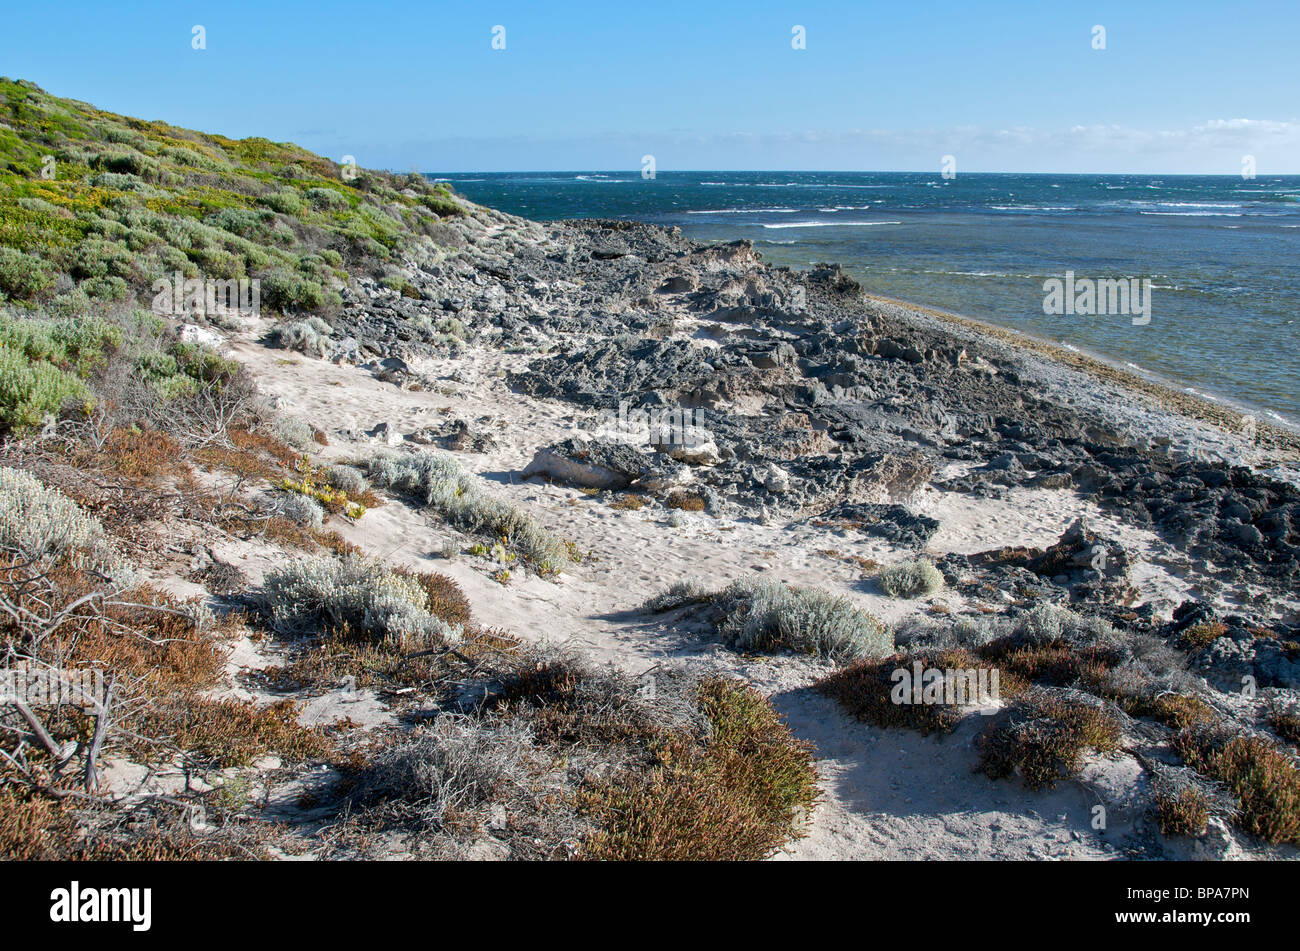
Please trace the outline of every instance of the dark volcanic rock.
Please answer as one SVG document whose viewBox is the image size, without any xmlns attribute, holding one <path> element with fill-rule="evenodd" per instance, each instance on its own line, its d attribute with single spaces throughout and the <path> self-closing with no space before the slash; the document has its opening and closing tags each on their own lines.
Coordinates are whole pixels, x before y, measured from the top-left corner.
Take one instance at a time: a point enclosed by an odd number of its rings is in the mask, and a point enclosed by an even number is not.
<svg viewBox="0 0 1300 951">
<path fill-rule="evenodd" d="M 431 245 L 402 264 L 405 295 L 363 277 L 344 288 L 342 311 L 329 316 L 338 358 L 370 365 L 401 386 L 424 357 L 454 354 L 463 343 L 522 354 L 525 361 L 506 378 L 521 393 L 568 402 L 579 415 L 629 405 L 708 411 L 707 431 L 717 449 L 692 458 L 697 488 L 718 502 L 708 510 L 736 515 L 820 513 L 842 504 L 896 505 L 931 478 L 936 467 L 951 460 L 971 464 L 938 488 L 1000 498 L 1019 488 L 1077 489 L 1138 527 L 1151 528 L 1200 564 L 1213 563 L 1215 584 L 1250 582 L 1290 591 L 1300 582 L 1300 490 L 1268 475 L 1177 455 L 1165 434 L 1140 436 L 1094 393 L 1039 387 L 1044 370 L 1022 351 L 865 295 L 861 286 L 836 265 L 818 264 L 803 272 L 765 266 L 749 241 L 710 245 L 690 241 L 678 230 L 625 221 L 581 220 L 541 225 L 477 208 L 468 218 L 440 222 Z M 1087 579 L 1088 566 L 1072 565 L 1069 588 L 1085 597 L 1093 581 L 1117 593 L 1110 579 Z M 899 527 L 897 537 L 909 545 L 919 534 Z"/>
<path fill-rule="evenodd" d="M 939 527 L 939 522 L 927 516 L 915 514 L 900 504 L 843 503 L 817 516 L 816 523 L 855 529 L 869 535 L 883 538 L 902 547 L 922 548 L 927 544 Z"/>
<path fill-rule="evenodd" d="M 524 477 L 542 475 L 561 482 L 579 486 L 606 489 L 620 489 L 635 486 L 651 492 L 661 492 L 690 479 L 689 469 L 661 454 L 650 455 L 622 442 L 571 438 L 554 445 L 540 449 L 523 472 Z"/>
</svg>

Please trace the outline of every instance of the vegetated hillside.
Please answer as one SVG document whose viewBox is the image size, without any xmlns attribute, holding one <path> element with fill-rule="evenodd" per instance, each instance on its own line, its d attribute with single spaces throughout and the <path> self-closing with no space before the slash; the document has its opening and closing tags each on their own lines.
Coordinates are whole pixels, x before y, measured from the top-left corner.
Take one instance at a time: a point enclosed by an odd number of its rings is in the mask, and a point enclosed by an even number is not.
<svg viewBox="0 0 1300 951">
<path fill-rule="evenodd" d="M 400 176 L 341 166 L 293 145 L 256 138 L 236 140 L 112 114 L 83 103 L 51 96 L 29 83 L 0 78 L 0 244 L 5 247 L 0 289 L 13 300 L 75 314 L 92 302 L 125 302 L 178 270 L 188 277 L 215 279 L 257 277 L 266 282 L 264 304 L 278 310 L 318 311 L 339 304 L 336 289 L 346 270 L 379 272 L 444 216 L 458 215 L 463 208 L 446 190 L 415 174 Z"/>
<path fill-rule="evenodd" d="M 461 214 L 461 203 L 419 175 L 397 176 L 342 166 L 295 146 L 256 138 L 235 140 L 114 114 L 45 93 L 31 83 L 0 78 L 0 300 L 9 305 L 0 314 L 0 333 L 9 345 L 0 361 L 0 384 L 8 394 L 0 423 L 27 427 L 86 393 L 81 382 L 106 348 L 126 345 L 146 374 L 173 388 L 208 372 L 189 351 L 175 352 L 151 306 L 163 281 L 199 279 L 205 282 L 260 280 L 260 306 L 276 313 L 328 314 L 342 306 L 339 291 L 351 271 L 382 279 L 395 271 L 386 263 L 402 256 L 443 217 Z M 14 319 L 31 315 L 76 322 L 75 326 L 15 328 Z M 169 303 L 184 299 L 177 288 L 162 298 Z"/>
<path fill-rule="evenodd" d="M 372 558 L 339 534 L 382 504 L 426 506 L 452 525 L 444 558 L 493 542 L 520 572 L 551 578 L 581 554 L 446 457 L 381 455 L 329 466 L 317 456 L 330 441 L 322 430 L 278 411 L 210 329 L 248 316 L 155 308 L 156 282 L 260 280 L 263 316 L 298 315 L 309 329 L 342 305 L 341 293 L 355 278 L 405 304 L 414 292 L 393 262 L 428 249 L 442 219 L 463 215 L 466 205 L 421 178 L 347 169 L 295 147 L 257 139 L 236 141 L 104 112 L 7 79 L 0 82 L 0 676 L 56 685 L 72 672 L 96 672 L 63 704 L 0 696 L 0 857 L 40 859 L 397 856 L 762 858 L 789 841 L 816 795 L 811 758 L 757 690 L 717 676 L 666 676 L 650 698 L 636 679 L 480 624 L 462 588 L 448 575 L 395 568 Z M 303 708 L 342 695 L 384 699 L 379 716 L 357 724 L 353 705 L 308 719 Z M 241 566 L 257 565 L 262 584 L 252 582 Z"/>
</svg>

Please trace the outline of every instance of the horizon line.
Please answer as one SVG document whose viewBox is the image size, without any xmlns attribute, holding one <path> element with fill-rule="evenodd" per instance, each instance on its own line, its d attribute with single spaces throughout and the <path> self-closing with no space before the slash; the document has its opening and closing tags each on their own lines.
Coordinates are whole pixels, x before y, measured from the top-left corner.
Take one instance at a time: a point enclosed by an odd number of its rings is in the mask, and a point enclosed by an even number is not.
<svg viewBox="0 0 1300 951">
<path fill-rule="evenodd" d="M 1271 178 L 1300 177 L 1300 172 L 1281 172 L 1257 174 L 1252 178 L 1244 178 L 1238 173 L 1156 172 L 1117 171 L 1097 172 L 991 171 L 964 171 L 953 174 L 952 178 L 991 175 L 1076 176 L 1107 176 L 1209 178 L 1240 179 L 1244 181 L 1254 181 Z M 931 170 L 800 169 L 784 168 L 759 169 L 745 168 L 702 168 L 698 169 L 658 169 L 655 175 L 670 174 L 723 173 L 804 174 L 873 174 L 934 175 L 942 178 L 942 173 Z M 417 173 L 425 176 L 478 174 L 483 175 L 564 174 L 628 174 L 640 177 L 638 168 L 566 168 L 562 169 L 525 169 L 491 170 L 475 169 L 423 171 Z M 385 168 L 377 170 L 400 174 L 412 169 Z"/>
</svg>

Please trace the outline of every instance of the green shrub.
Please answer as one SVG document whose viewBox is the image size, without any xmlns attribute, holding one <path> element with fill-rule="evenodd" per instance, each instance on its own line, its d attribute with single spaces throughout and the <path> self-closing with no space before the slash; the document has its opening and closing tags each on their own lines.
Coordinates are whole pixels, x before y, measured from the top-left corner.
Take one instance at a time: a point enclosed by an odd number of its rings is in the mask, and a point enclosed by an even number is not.
<svg viewBox="0 0 1300 951">
<path fill-rule="evenodd" d="M 441 217 L 451 217 L 464 215 L 466 210 L 463 205 L 450 196 L 446 191 L 440 191 L 421 196 L 420 203 Z"/>
<path fill-rule="evenodd" d="M 283 269 L 275 269 L 262 279 L 262 302 L 267 306 L 286 314 L 294 309 L 309 310 L 318 310 L 324 301 L 324 290 L 319 284 Z"/>
<path fill-rule="evenodd" d="M 464 631 L 430 612 L 427 591 L 416 578 L 355 557 L 319 556 L 295 561 L 267 571 L 261 600 L 276 631 L 286 635 L 301 635 L 319 631 L 335 636 L 377 639 L 416 649 L 459 643 Z"/>
<path fill-rule="evenodd" d="M 54 271 L 40 258 L 9 247 L 0 246 L 0 290 L 16 299 L 27 300 L 54 283 Z"/>
<path fill-rule="evenodd" d="M 713 603 L 722 616 L 717 625 L 719 634 L 731 645 L 742 650 L 791 650 L 844 661 L 890 654 L 894 648 L 892 635 L 880 621 L 854 606 L 848 598 L 816 589 L 789 587 L 778 582 L 759 579 L 742 579 L 734 582 L 713 596 Z"/>
<path fill-rule="evenodd" d="M 518 551 L 538 572 L 557 573 L 571 558 L 569 547 L 530 516 L 501 499 L 488 493 L 475 476 L 464 471 L 452 457 L 439 453 L 408 455 L 389 451 L 380 453 L 367 462 L 368 473 L 373 483 L 416 497 L 463 531 L 482 533 L 504 539 L 507 548 Z"/>
<path fill-rule="evenodd" d="M 89 403 L 92 397 L 82 377 L 103 362 L 108 351 L 121 345 L 122 335 L 120 328 L 95 320 L 53 320 L 17 317 L 0 312 L 0 423 L 21 430 L 38 425 L 49 415 L 56 415 L 72 402 Z"/>
<path fill-rule="evenodd" d="M 241 208 L 225 208 L 204 220 L 206 224 L 249 239 L 267 235 L 274 220 L 274 215 L 267 211 L 259 211 Z"/>
<path fill-rule="evenodd" d="M 88 295 L 97 300 L 109 302 L 118 302 L 127 300 L 131 294 L 130 289 L 125 280 L 117 276 L 112 275 L 90 279 L 82 283 L 83 288 Z"/>
<path fill-rule="evenodd" d="M 131 275 L 132 254 L 125 246 L 103 238 L 87 238 L 74 252 L 68 266 L 69 273 L 76 279 L 83 280 L 113 276 L 123 279 Z"/>
<path fill-rule="evenodd" d="M 49 362 L 85 371 L 102 364 L 107 352 L 120 347 L 123 341 L 123 333 L 119 327 L 97 319 L 59 320 L 19 317 L 0 312 L 0 345 L 19 352 L 29 360 Z"/>
<path fill-rule="evenodd" d="M 348 199 L 339 192 L 332 188 L 318 187 L 306 190 L 305 196 L 316 209 L 326 212 L 337 211 L 351 207 Z"/>
<path fill-rule="evenodd" d="M 14 351 L 0 349 L 0 423 L 20 431 L 39 425 L 47 416 L 56 415 L 72 402 L 90 402 L 90 394 L 84 382 L 76 376 L 48 363 L 33 363 Z"/>
<path fill-rule="evenodd" d="M 299 192 L 293 189 L 285 189 L 262 196 L 259 200 L 267 206 L 277 212 L 294 216 L 300 216 L 306 208 L 306 204 Z"/>
<path fill-rule="evenodd" d="M 84 513 L 76 503 L 55 489 L 46 486 L 28 472 L 11 468 L 0 468 L 0 547 L 19 549 L 26 557 L 35 559 L 48 558 L 59 559 L 77 552 L 97 549 L 104 544 L 105 534 L 98 521 Z"/>
<path fill-rule="evenodd" d="M 908 598 L 933 595 L 944 587 L 943 575 L 929 559 L 922 559 L 900 562 L 882 569 L 877 576 L 878 583 L 883 591 L 891 597 Z"/>
</svg>

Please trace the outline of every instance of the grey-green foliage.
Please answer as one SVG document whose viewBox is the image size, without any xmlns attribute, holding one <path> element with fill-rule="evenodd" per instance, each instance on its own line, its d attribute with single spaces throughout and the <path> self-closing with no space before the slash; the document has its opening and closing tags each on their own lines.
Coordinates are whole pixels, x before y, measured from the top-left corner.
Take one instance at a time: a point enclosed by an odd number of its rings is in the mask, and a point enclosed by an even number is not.
<svg viewBox="0 0 1300 951">
<path fill-rule="evenodd" d="M 1118 636 L 1110 623 L 1101 618 L 1090 616 L 1082 616 L 1069 609 L 1048 604 L 1041 604 L 1013 619 L 1008 633 L 1018 641 L 1028 644 L 1045 644 L 1062 640 L 1076 646 L 1083 646 L 1113 643 Z"/>
<path fill-rule="evenodd" d="M 463 630 L 429 613 L 427 594 L 415 579 L 397 573 L 380 564 L 354 556 L 321 555 L 300 559 L 267 571 L 262 592 L 263 605 L 275 629 L 283 635 L 302 635 L 326 629 L 338 630 L 345 627 L 354 634 L 363 633 L 410 648 L 455 644 L 463 638 Z"/>
<path fill-rule="evenodd" d="M 1041 604 L 1012 618 L 992 617 L 961 618 L 944 620 L 924 618 L 910 619 L 899 624 L 895 630 L 895 640 L 899 646 L 912 651 L 958 647 L 976 648 L 1008 637 L 1025 646 L 1040 645 L 1063 641 L 1077 647 L 1100 645 L 1118 645 L 1120 637 L 1110 623 L 1101 618 L 1081 615 L 1067 608 Z"/>
<path fill-rule="evenodd" d="M 348 208 L 349 203 L 346 197 L 332 188 L 318 187 L 306 189 L 305 197 L 315 208 L 325 211 L 336 211 Z"/>
<path fill-rule="evenodd" d="M 27 471 L 0 467 L 0 548 L 16 550 L 26 559 L 51 563 L 65 559 L 73 565 L 107 574 L 116 587 L 125 588 L 134 583 L 136 578 L 130 566 L 118 556 L 98 520 L 82 511 L 78 504 L 56 489 L 45 485 Z"/>
<path fill-rule="evenodd" d="M 277 492 L 276 508 L 282 516 L 302 527 L 318 530 L 322 528 L 325 516 L 324 509 L 316 500 L 295 492 Z"/>
<path fill-rule="evenodd" d="M 694 579 L 674 582 L 668 589 L 642 603 L 641 611 L 648 613 L 660 613 L 706 599 L 709 595 L 707 587 L 701 582 Z"/>
<path fill-rule="evenodd" d="M 281 348 L 293 350 L 312 356 L 324 358 L 329 352 L 332 329 L 329 324 L 320 318 L 312 317 L 306 320 L 292 321 L 283 323 L 274 328 L 271 334 L 272 343 Z"/>
<path fill-rule="evenodd" d="M 901 622 L 894 629 L 895 642 L 899 648 L 913 651 L 959 647 L 977 648 L 1005 635 L 1008 625 L 995 619 L 962 617 L 954 619 L 948 618 L 941 620 L 917 616 Z"/>
<path fill-rule="evenodd" d="M 537 571 L 558 572 L 569 557 L 568 549 L 562 540 L 545 529 L 528 514 L 485 490 L 479 478 L 465 471 L 451 456 L 441 453 L 404 454 L 388 451 L 377 454 L 367 462 L 369 477 L 373 483 L 417 498 L 462 530 L 506 538 L 509 549 L 519 552 Z"/>
<path fill-rule="evenodd" d="M 944 584 L 943 576 L 932 562 L 924 558 L 900 562 L 886 567 L 879 572 L 877 579 L 883 591 L 892 597 L 909 598 L 934 594 L 943 588 Z"/>
<path fill-rule="evenodd" d="M 846 597 L 817 589 L 790 587 L 774 581 L 759 579 L 740 579 L 713 595 L 712 600 L 720 615 L 717 625 L 718 632 L 729 644 L 743 650 L 791 650 L 843 661 L 891 654 L 894 648 L 892 634 L 879 620 L 858 608 Z"/>
<path fill-rule="evenodd" d="M 273 433 L 280 439 L 291 447 L 306 452 L 315 446 L 313 429 L 307 422 L 298 417 L 289 415 L 283 415 L 275 418 L 271 426 Z"/>
<path fill-rule="evenodd" d="M 85 514 L 75 502 L 57 490 L 46 486 L 28 472 L 10 468 L 0 468 L 0 546 L 19 549 L 30 558 L 58 557 L 78 549 L 92 548 L 103 540 L 103 530 L 97 520 Z"/>
<path fill-rule="evenodd" d="M 16 299 L 28 298 L 50 286 L 54 281 L 54 274 L 51 268 L 37 256 L 27 254 L 17 249 L 0 246 L 0 291 Z"/>
<path fill-rule="evenodd" d="M 355 497 L 365 492 L 369 487 L 369 483 L 360 469 L 345 464 L 335 464 L 327 467 L 324 473 L 329 485 L 346 493 L 351 497 Z"/>
</svg>

